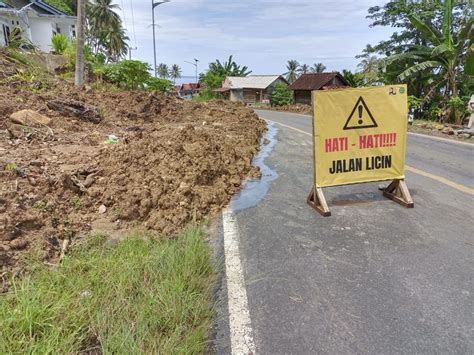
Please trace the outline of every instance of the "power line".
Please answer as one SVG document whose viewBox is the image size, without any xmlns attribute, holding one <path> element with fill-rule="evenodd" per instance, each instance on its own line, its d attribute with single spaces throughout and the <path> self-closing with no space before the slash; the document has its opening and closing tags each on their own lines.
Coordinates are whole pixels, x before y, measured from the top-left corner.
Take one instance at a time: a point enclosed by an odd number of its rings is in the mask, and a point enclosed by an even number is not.
<svg viewBox="0 0 474 355">
<path fill-rule="evenodd" d="M 136 48 L 137 46 L 136 33 L 135 28 L 134 13 L 134 9 L 133 2 L 134 1 L 130 0 L 131 13 L 132 19 L 132 28 L 134 39 L 134 44 Z"/>
</svg>

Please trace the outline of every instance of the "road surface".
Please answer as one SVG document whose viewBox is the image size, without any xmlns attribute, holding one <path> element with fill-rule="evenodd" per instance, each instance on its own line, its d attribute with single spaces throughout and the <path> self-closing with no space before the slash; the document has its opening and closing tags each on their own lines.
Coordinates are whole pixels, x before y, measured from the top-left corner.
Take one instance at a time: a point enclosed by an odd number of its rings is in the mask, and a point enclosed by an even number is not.
<svg viewBox="0 0 474 355">
<path fill-rule="evenodd" d="M 333 216 L 324 218 L 305 204 L 312 184 L 312 152 L 311 121 L 308 116 L 259 110 L 259 115 L 277 129 L 276 144 L 265 160 L 264 178 L 268 176 L 262 199 L 242 209 L 233 207 L 223 216 L 223 229 L 226 263 L 222 295 L 229 302 L 222 302 L 215 349 L 220 353 L 255 352 L 259 354 L 405 354 L 474 353 L 474 146 L 412 135 L 408 135 L 406 181 L 415 202 L 415 209 L 407 209 L 383 197 L 376 183 L 346 186 L 324 189 Z"/>
</svg>

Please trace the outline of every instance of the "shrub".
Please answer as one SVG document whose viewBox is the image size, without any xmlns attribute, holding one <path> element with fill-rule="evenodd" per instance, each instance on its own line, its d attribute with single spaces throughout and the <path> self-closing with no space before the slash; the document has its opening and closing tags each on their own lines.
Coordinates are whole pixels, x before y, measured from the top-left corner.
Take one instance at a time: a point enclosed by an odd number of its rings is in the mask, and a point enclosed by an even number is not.
<svg viewBox="0 0 474 355">
<path fill-rule="evenodd" d="M 291 104 L 293 101 L 293 94 L 286 84 L 282 83 L 276 85 L 272 94 L 271 101 L 271 105 L 274 106 L 283 106 Z"/>
<path fill-rule="evenodd" d="M 218 99 L 222 99 L 222 95 L 219 93 L 214 92 L 211 90 L 207 88 L 201 91 L 200 91 L 199 95 L 193 96 L 192 100 L 196 102 L 206 102 L 212 100 Z"/>
<path fill-rule="evenodd" d="M 134 89 L 144 88 L 147 81 L 150 77 L 149 71 L 151 68 L 149 64 L 136 60 L 123 60 L 123 61 L 105 66 L 103 74 L 106 81 L 113 83 L 130 90 L 136 90 Z"/>
<path fill-rule="evenodd" d="M 64 35 L 60 33 L 57 33 L 53 35 L 51 42 L 53 49 L 54 53 L 57 54 L 62 55 L 65 51 L 67 48 L 69 44 L 68 38 Z"/>
<path fill-rule="evenodd" d="M 173 83 L 171 81 L 164 79 L 152 77 L 150 77 L 146 80 L 145 85 L 147 90 L 150 91 L 159 91 L 164 93 L 168 93 L 172 91 L 174 87 Z"/>
</svg>

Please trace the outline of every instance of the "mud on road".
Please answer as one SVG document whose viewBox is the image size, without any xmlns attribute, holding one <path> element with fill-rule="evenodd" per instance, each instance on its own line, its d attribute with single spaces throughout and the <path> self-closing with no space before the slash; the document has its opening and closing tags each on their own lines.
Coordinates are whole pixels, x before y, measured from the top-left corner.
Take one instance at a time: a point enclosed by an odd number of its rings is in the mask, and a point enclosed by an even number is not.
<svg viewBox="0 0 474 355">
<path fill-rule="evenodd" d="M 179 101 L 156 93 L 136 92 L 104 92 L 88 89 L 78 90 L 71 84 L 62 81 L 49 85 L 48 90 L 33 90 L 29 87 L 0 84 L 0 274 L 13 270 L 17 273 L 26 266 L 31 255 L 52 263 L 58 259 L 64 239 L 74 241 L 93 233 L 105 233 L 122 236 L 137 228 L 159 236 L 172 236 L 192 220 L 198 221 L 220 210 L 240 187 L 242 180 L 247 176 L 260 174 L 251 164 L 252 158 L 258 151 L 260 138 L 265 129 L 265 123 L 245 106 L 222 101 L 206 104 Z M 75 117 L 69 117 L 51 108 L 50 101 L 57 100 L 72 100 L 97 108 L 102 120 L 97 124 Z M 19 125 L 11 123 L 10 114 L 23 109 L 32 109 L 52 119 L 48 125 Z"/>
</svg>

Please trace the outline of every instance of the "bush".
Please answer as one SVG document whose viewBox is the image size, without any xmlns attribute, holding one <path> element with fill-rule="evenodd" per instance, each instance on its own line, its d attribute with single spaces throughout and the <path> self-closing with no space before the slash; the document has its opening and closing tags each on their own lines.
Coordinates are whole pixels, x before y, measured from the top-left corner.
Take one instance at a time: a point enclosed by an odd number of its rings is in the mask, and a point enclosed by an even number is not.
<svg viewBox="0 0 474 355">
<path fill-rule="evenodd" d="M 145 85 L 147 90 L 150 91 L 159 91 L 164 93 L 168 93 L 172 91 L 173 91 L 174 87 L 173 83 L 171 81 L 164 79 L 152 77 L 150 77 L 146 80 Z"/>
<path fill-rule="evenodd" d="M 283 106 L 292 104 L 293 100 L 293 94 L 286 84 L 282 83 L 276 85 L 272 94 L 271 101 L 271 105 L 274 106 Z"/>
<path fill-rule="evenodd" d="M 123 60 L 123 61 L 105 66 L 103 71 L 104 79 L 109 82 L 120 86 L 130 90 L 142 89 L 145 88 L 146 82 L 151 78 L 149 71 L 151 68 L 149 64 L 136 60 Z"/>
<path fill-rule="evenodd" d="M 219 93 L 213 92 L 213 91 L 209 89 L 205 89 L 201 91 L 200 91 L 199 95 L 193 96 L 192 100 L 196 102 L 205 102 L 217 99 L 222 99 L 222 95 Z"/>
<path fill-rule="evenodd" d="M 53 35 L 51 42 L 53 48 L 54 54 L 57 54 L 62 55 L 68 47 L 69 43 L 68 38 L 64 35 L 60 33 L 57 33 Z"/>
</svg>

